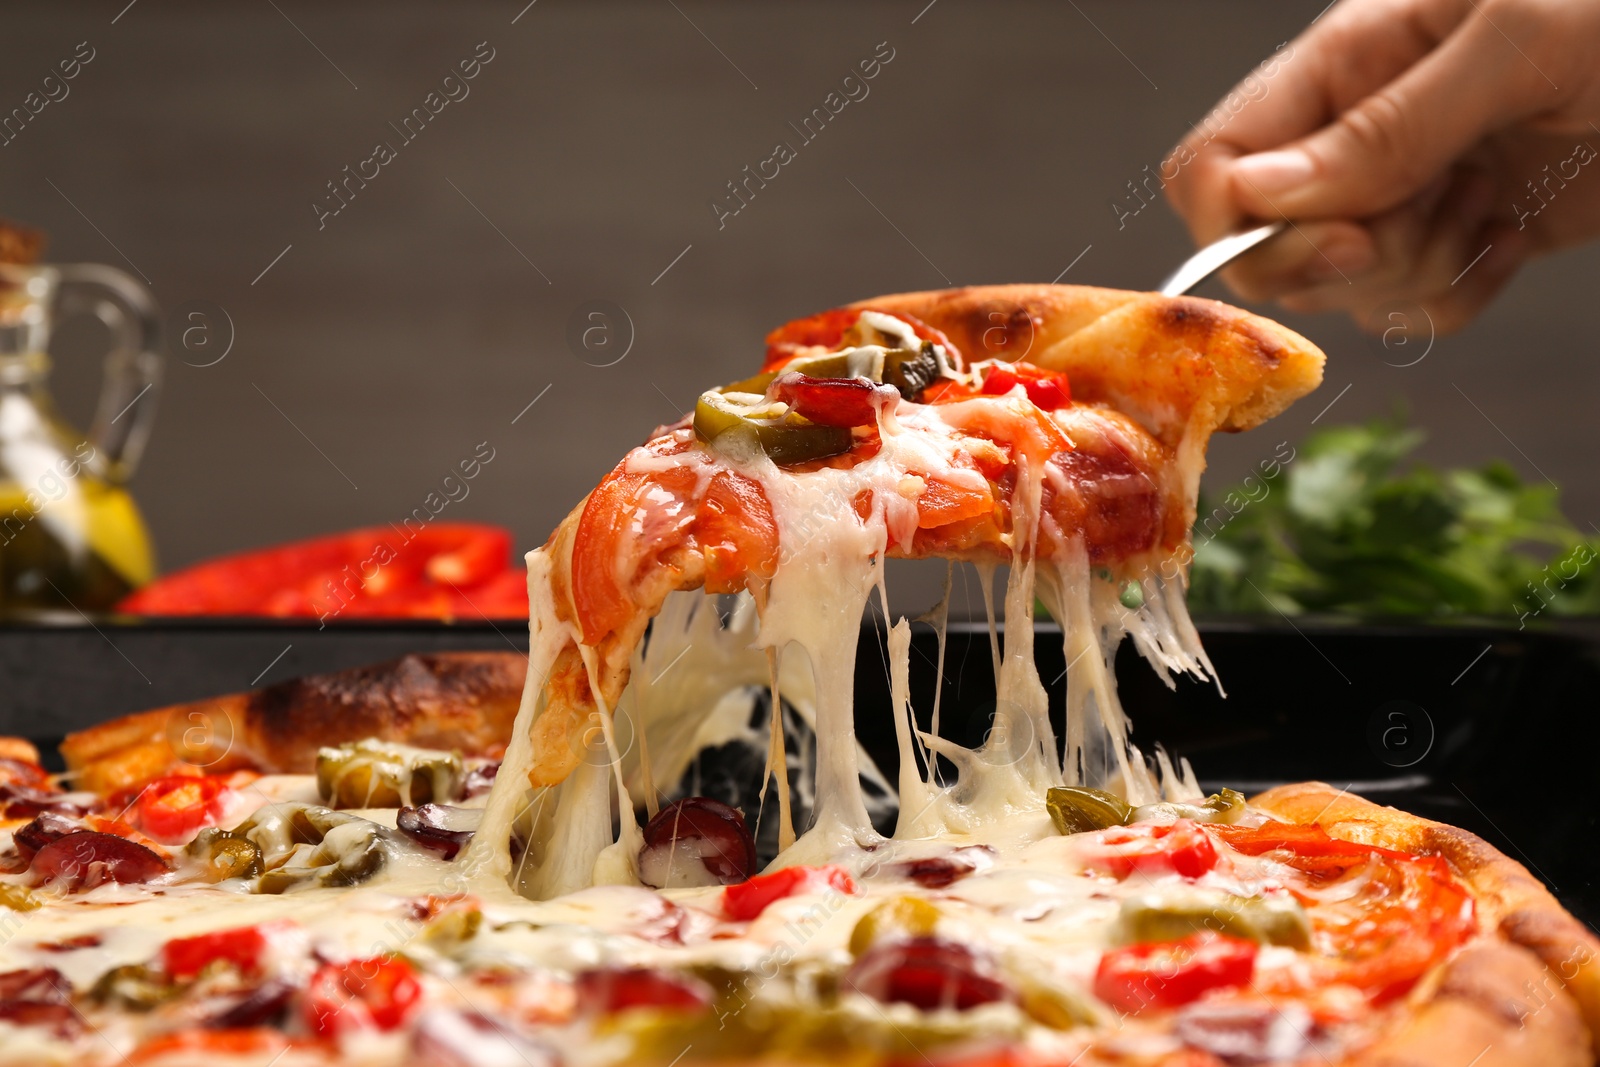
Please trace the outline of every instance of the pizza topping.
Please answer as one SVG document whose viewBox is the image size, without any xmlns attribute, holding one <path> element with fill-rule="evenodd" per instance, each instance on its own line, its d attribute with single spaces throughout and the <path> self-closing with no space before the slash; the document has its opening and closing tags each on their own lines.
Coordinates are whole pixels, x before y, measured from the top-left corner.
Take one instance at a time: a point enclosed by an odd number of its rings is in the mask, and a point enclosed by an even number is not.
<svg viewBox="0 0 1600 1067">
<path fill-rule="evenodd" d="M 50 811 L 40 812 L 32 821 L 14 831 L 13 841 L 19 852 L 30 857 L 49 844 L 67 835 L 87 828 L 81 820 Z"/>
<path fill-rule="evenodd" d="M 1150 892 L 1122 900 L 1118 924 L 1120 939 L 1126 943 L 1178 940 L 1192 933 L 1207 930 L 1262 944 L 1281 945 L 1303 950 L 1311 946 L 1311 928 L 1304 909 L 1289 893 L 1250 897 L 1231 895 L 1212 897 Z"/>
<path fill-rule="evenodd" d="M 316 774 L 319 795 L 336 808 L 375 808 L 419 805 L 435 800 L 448 800 L 454 796 L 463 777 L 461 757 L 453 753 L 377 741 L 369 739 L 320 750 L 317 755 Z"/>
<path fill-rule="evenodd" d="M 491 790 L 501 767 L 501 763 L 497 761 L 479 765 L 468 771 L 463 781 L 462 790 L 462 798 L 471 798 L 486 794 Z"/>
<path fill-rule="evenodd" d="M 1174 1023 L 1175 1035 L 1190 1047 L 1210 1053 L 1229 1063 L 1279 1063 L 1296 1062 L 1318 1051 L 1327 1062 L 1334 1062 L 1331 1042 L 1304 1007 L 1291 1002 L 1282 1004 L 1247 1001 L 1199 1002 L 1188 1006 L 1177 1013 Z"/>
<path fill-rule="evenodd" d="M 818 867 L 796 865 L 757 876 L 743 883 L 728 886 L 723 890 L 722 908 L 729 918 L 739 921 L 753 920 L 778 900 L 805 893 L 836 893 L 855 894 L 858 889 L 851 875 L 841 867 L 831 865 Z"/>
<path fill-rule="evenodd" d="M 269 923 L 223 930 L 191 937 L 170 940 L 162 948 L 162 963 L 166 974 L 173 979 L 193 979 L 215 963 L 226 963 L 245 975 L 259 973 L 270 948 L 277 942 L 282 941 L 291 927 L 284 923 Z"/>
<path fill-rule="evenodd" d="M 816 377 L 792 371 L 786 371 L 777 376 L 768 389 L 767 396 L 772 400 L 787 405 L 788 409 L 818 425 L 845 428 L 876 425 L 879 413 L 896 395 L 864 377 Z"/>
<path fill-rule="evenodd" d="M 1217 861 L 1217 852 L 1211 838 L 1191 820 L 1180 819 L 1170 824 L 1142 823 L 1100 831 L 1089 843 L 1084 854 L 1089 866 L 1122 879 L 1135 872 L 1146 874 L 1175 873 L 1187 879 L 1198 878 L 1214 867 Z"/>
<path fill-rule="evenodd" d="M 236 1030 L 267 1026 L 282 1026 L 300 989 L 293 983 L 283 979 L 273 979 L 252 987 L 209 997 L 200 1010 L 199 1025 L 212 1030 Z"/>
<path fill-rule="evenodd" d="M 0 1002 L 69 1003 L 71 983 L 61 972 L 53 968 L 42 967 L 23 969 L 0 973 Z"/>
<path fill-rule="evenodd" d="M 852 955 L 859 957 L 879 942 L 933 936 L 941 916 L 937 906 L 919 897 L 899 896 L 894 897 L 875 907 L 860 919 L 852 931 L 849 941 L 849 948 Z"/>
<path fill-rule="evenodd" d="M 1254 972 L 1257 944 L 1203 930 L 1180 940 L 1113 948 L 1102 955 L 1094 979 L 1095 995 L 1121 1012 L 1136 1013 L 1148 1008 L 1171 1008 L 1192 1002 L 1211 990 L 1248 985 Z"/>
<path fill-rule="evenodd" d="M 944 854 L 900 862 L 891 867 L 891 873 L 912 881 L 925 888 L 941 889 L 968 875 L 993 866 L 995 850 L 986 845 L 960 847 Z"/>
<path fill-rule="evenodd" d="M 214 883 L 236 878 L 245 879 L 258 877 L 265 868 L 261 849 L 243 833 L 227 831 L 212 827 L 201 831 L 187 847 L 186 855 L 198 869 L 202 880 Z"/>
<path fill-rule="evenodd" d="M 693 424 L 696 436 L 702 442 L 748 455 L 764 454 L 776 464 L 794 464 L 841 454 L 851 449 L 853 437 L 848 428 L 816 424 L 790 409 L 786 404 L 767 401 L 765 397 L 741 393 L 724 394 L 709 390 L 697 400 Z"/>
<path fill-rule="evenodd" d="M 175 844 L 189 841 L 201 827 L 214 825 L 222 814 L 230 793 L 223 778 L 216 776 L 181 775 L 158 778 L 144 787 L 137 802 L 137 816 L 140 828 L 158 841 Z"/>
<path fill-rule="evenodd" d="M 82 1019 L 71 1005 L 72 986 L 66 976 L 53 968 L 29 968 L 0 974 L 0 1022 L 16 1026 L 38 1026 L 50 1029 L 57 1037 L 68 1038 L 83 1030 Z M 8 1050 L 15 1050 L 14 1039 L 8 1039 Z"/>
<path fill-rule="evenodd" d="M 1062 786 L 1048 789 L 1046 807 L 1059 834 L 1067 835 L 1096 831 L 1126 824 L 1130 819 L 1133 809 L 1119 797 L 1104 790 L 1083 786 Z"/>
<path fill-rule="evenodd" d="M 1246 798 L 1236 790 L 1225 788 L 1198 803 L 1166 801 L 1144 805 L 1134 810 L 1131 821 L 1188 819 L 1198 822 L 1221 824 L 1232 824 L 1245 813 Z"/>
<path fill-rule="evenodd" d="M 161 975 L 144 964 L 128 964 L 111 969 L 100 976 L 88 993 L 92 1002 L 138 1012 L 150 1011 L 178 995 L 180 990 Z"/>
<path fill-rule="evenodd" d="M 560 1067 L 561 1060 L 552 1049 L 533 1040 L 521 1033 L 516 1025 L 506 1020 L 491 1018 L 479 1012 L 437 1008 L 424 1012 L 418 1017 L 412 1043 L 413 1062 L 438 1067 Z"/>
<path fill-rule="evenodd" d="M 980 395 L 1001 396 L 1009 393 L 1020 385 L 1030 401 L 1043 411 L 1052 412 L 1070 404 L 1070 390 L 1066 375 L 1042 369 L 1026 363 L 994 362 L 978 365 L 973 369 L 982 374 L 982 383 L 979 389 Z"/>
<path fill-rule="evenodd" d="M 587 970 L 577 975 L 575 981 L 578 1003 L 581 1009 L 604 1015 L 640 1008 L 682 1012 L 701 1010 L 710 1006 L 713 998 L 710 989 L 698 980 L 647 968 Z"/>
<path fill-rule="evenodd" d="M 717 885 L 729 885 L 746 881 L 756 866 L 756 846 L 741 812 L 709 797 L 691 796 L 666 806 L 645 826 L 639 860 L 640 880 L 646 885 L 657 889 Z"/>
<path fill-rule="evenodd" d="M 982 1005 L 1012 999 L 1012 995 L 987 956 L 959 942 L 930 936 L 885 942 L 867 950 L 842 978 L 844 986 L 885 1003 L 907 1003 L 926 1011 L 945 1009 L 967 1010 Z"/>
<path fill-rule="evenodd" d="M 481 809 L 459 808 L 436 804 L 426 804 L 416 807 L 401 807 L 396 818 L 397 829 L 409 839 L 438 854 L 445 860 L 453 860 L 461 849 L 470 842 L 482 816 Z"/>
<path fill-rule="evenodd" d="M 305 1024 L 315 1033 L 328 1036 L 363 1030 L 391 1031 L 401 1026 L 417 1006 L 422 990 L 411 965 L 399 956 L 386 955 L 323 965 L 314 973 L 305 990 L 302 1011 Z"/>
<path fill-rule="evenodd" d="M 256 889 L 262 893 L 281 893 L 300 885 L 349 886 L 371 879 L 387 862 L 396 836 L 372 821 L 313 805 L 297 804 L 275 804 L 265 807 L 234 829 L 260 848 L 266 869 L 257 880 Z"/>
<path fill-rule="evenodd" d="M 121 837 L 96 831 L 80 830 L 54 840 L 38 851 L 29 868 L 35 885 L 50 885 L 68 892 L 92 889 L 107 882 L 144 883 L 168 873 L 167 863 L 151 849 Z"/>
</svg>

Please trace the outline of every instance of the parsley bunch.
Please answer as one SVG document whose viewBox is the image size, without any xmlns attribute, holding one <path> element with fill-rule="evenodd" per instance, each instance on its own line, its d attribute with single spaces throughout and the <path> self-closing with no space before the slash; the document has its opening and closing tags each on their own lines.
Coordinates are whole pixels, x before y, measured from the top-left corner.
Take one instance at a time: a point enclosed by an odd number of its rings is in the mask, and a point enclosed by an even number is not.
<svg viewBox="0 0 1600 1067">
<path fill-rule="evenodd" d="M 1424 436 L 1393 419 L 1320 430 L 1301 445 L 1293 458 L 1247 480 L 1215 505 L 1202 500 L 1195 530 L 1190 602 L 1201 611 L 1293 614 L 1309 612 L 1363 615 L 1447 615 L 1510 616 L 1522 623 L 1541 614 L 1600 614 L 1600 538 L 1585 538 L 1561 512 L 1555 486 L 1524 483 L 1507 463 L 1496 461 L 1478 469 L 1439 470 L 1405 461 Z"/>
</svg>

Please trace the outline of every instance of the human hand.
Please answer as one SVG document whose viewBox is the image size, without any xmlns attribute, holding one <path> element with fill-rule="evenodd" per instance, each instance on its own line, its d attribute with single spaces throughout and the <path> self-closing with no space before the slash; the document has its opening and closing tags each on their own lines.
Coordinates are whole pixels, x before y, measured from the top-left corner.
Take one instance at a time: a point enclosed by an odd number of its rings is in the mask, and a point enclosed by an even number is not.
<svg viewBox="0 0 1600 1067">
<path fill-rule="evenodd" d="M 1294 227 L 1229 267 L 1222 276 L 1244 299 L 1278 301 L 1293 312 L 1344 310 L 1369 329 L 1381 329 L 1383 309 L 1398 301 L 1423 307 L 1441 332 L 1460 327 L 1486 305 L 1528 257 L 1600 235 L 1600 148 L 1600 0 L 1342 0 L 1229 96 L 1178 145 L 1161 169 L 1168 197 L 1200 244 L 1207 243 L 1258 220 L 1289 218 Z"/>
</svg>

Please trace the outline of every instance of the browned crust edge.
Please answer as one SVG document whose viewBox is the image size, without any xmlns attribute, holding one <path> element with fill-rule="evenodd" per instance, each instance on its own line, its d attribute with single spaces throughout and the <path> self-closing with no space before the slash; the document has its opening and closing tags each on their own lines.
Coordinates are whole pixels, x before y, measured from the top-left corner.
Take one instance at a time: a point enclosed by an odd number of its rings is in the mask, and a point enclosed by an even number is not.
<svg viewBox="0 0 1600 1067">
<path fill-rule="evenodd" d="M 1271 320 L 1214 300 L 1084 286 L 1037 284 L 1011 284 L 894 294 L 856 302 L 849 306 L 910 314 L 943 331 L 970 358 L 1021 358 L 1068 374 L 1076 398 L 1108 403 L 1138 419 L 1168 445 L 1197 417 L 1204 432 L 1251 430 L 1320 385 L 1325 356 L 1311 341 Z"/>
<path fill-rule="evenodd" d="M 318 748 L 368 737 L 435 748 L 458 749 L 473 755 L 488 754 L 511 736 L 526 674 L 527 656 L 510 652 L 444 652 L 409 655 L 392 661 L 347 670 L 292 679 L 268 687 L 127 715 L 69 735 L 59 746 L 75 787 L 106 795 L 137 786 L 184 763 L 213 772 L 247 769 L 270 773 L 312 771 Z"/>
<path fill-rule="evenodd" d="M 1540 1067 L 1584 1067 L 1595 1062 L 1595 1036 L 1600 1033 L 1600 942 L 1523 867 L 1472 833 L 1376 804 L 1322 782 L 1278 786 L 1252 799 L 1254 806 L 1289 823 L 1318 825 L 1333 837 L 1414 853 L 1442 855 L 1473 891 L 1482 933 L 1418 986 L 1399 1025 L 1349 1061 L 1360 1067 L 1489 1067 L 1536 1064 Z"/>
</svg>

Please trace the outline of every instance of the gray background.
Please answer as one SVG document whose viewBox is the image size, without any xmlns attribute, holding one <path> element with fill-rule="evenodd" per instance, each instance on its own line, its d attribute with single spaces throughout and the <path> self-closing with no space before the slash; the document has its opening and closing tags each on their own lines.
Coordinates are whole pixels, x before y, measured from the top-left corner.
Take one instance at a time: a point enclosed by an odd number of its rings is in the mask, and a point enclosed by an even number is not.
<svg viewBox="0 0 1600 1067">
<path fill-rule="evenodd" d="M 766 330 L 792 317 L 875 293 L 955 284 L 1055 279 L 1147 289 L 1190 250 L 1180 224 L 1159 204 L 1119 223 L 1110 205 L 1236 80 L 1314 17 L 1325 1 L 990 3 L 955 0 L 777 5 L 700 1 L 318 4 L 289 0 L 213 4 L 113 0 L 5 5 L 0 110 L 9 111 L 85 39 L 97 56 L 0 156 L 0 212 L 50 231 L 52 260 L 99 260 L 147 275 L 166 309 L 203 299 L 225 307 L 238 336 L 226 360 L 202 370 L 171 359 L 158 426 L 135 486 L 167 568 L 227 550 L 399 518 L 485 440 L 496 458 L 442 517 L 506 523 L 531 548 L 623 453 L 709 385 L 749 374 Z M 1330 352 L 1327 386 L 1266 431 L 1213 444 L 1213 488 L 1295 439 L 1349 385 L 1323 424 L 1384 413 L 1402 401 L 1432 436 L 1424 455 L 1442 464 L 1506 457 L 1527 476 L 1557 479 L 1579 524 L 1600 518 L 1591 330 L 1597 248 L 1535 264 L 1470 331 L 1438 341 L 1419 365 L 1394 368 L 1425 346 L 1387 353 L 1339 318 L 1280 316 Z M 496 58 L 345 210 L 319 231 L 311 204 L 344 166 L 358 162 L 482 40 Z M 585 365 L 564 340 L 575 308 L 597 298 L 625 307 L 637 335 L 626 358 L 610 368 Z M 884 40 L 895 58 L 813 143 L 801 145 L 790 129 Z M 800 155 L 720 232 L 707 202 L 784 138 Z M 82 328 L 63 335 L 56 381 L 65 409 L 85 424 L 98 369 L 83 354 L 94 338 Z M 921 579 L 896 587 L 905 607 L 922 598 Z"/>
</svg>

